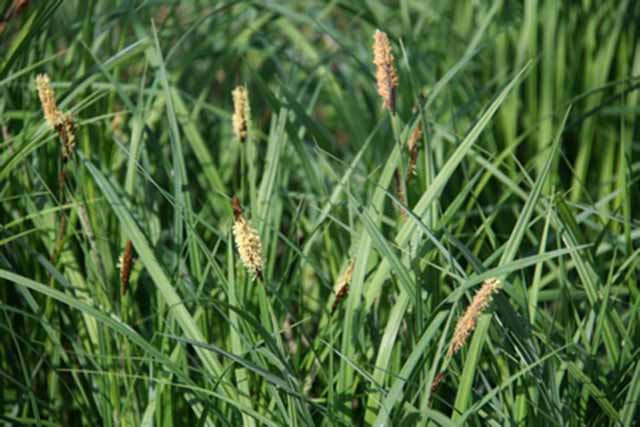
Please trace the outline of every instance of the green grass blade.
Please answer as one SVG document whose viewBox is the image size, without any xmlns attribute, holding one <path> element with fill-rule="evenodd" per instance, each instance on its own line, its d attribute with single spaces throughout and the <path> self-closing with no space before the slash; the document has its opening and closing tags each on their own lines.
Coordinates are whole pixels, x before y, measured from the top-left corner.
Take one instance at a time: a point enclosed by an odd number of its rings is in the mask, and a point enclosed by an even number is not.
<svg viewBox="0 0 640 427">
<path fill-rule="evenodd" d="M 186 308 L 157 259 L 145 236 L 134 220 L 132 215 L 116 191 L 114 187 L 91 162 L 86 161 L 85 164 L 123 227 L 128 237 L 132 241 L 136 251 L 152 278 L 158 290 L 165 300 L 172 315 L 178 323 L 187 337 L 195 341 L 204 342 L 204 336 L 198 327 L 195 321 Z M 200 348 L 196 351 L 204 366 L 211 376 L 217 380 L 221 380 L 224 376 L 223 368 L 219 361 L 209 352 Z M 232 389 L 225 386 L 224 391 L 230 397 L 235 397 L 237 393 Z"/>
</svg>

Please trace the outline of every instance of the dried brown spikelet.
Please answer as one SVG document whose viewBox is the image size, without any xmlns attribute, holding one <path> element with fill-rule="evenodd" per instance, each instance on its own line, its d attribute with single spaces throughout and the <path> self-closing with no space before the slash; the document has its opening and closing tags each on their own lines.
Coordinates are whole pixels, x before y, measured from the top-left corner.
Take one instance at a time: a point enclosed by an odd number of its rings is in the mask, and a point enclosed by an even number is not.
<svg viewBox="0 0 640 427">
<path fill-rule="evenodd" d="M 414 130 L 408 140 L 407 146 L 409 153 L 410 158 L 409 161 L 409 165 L 407 171 L 407 182 L 409 182 L 411 178 L 415 173 L 418 155 L 418 143 L 422 137 L 422 128 L 418 125 Z"/>
<path fill-rule="evenodd" d="M 250 226 L 244 217 L 237 196 L 233 196 L 233 207 L 235 219 L 233 227 L 233 232 L 239 254 L 242 262 L 247 269 L 258 279 L 262 279 L 262 270 L 263 266 L 262 253 L 262 245 L 259 235 L 255 229 Z"/>
<path fill-rule="evenodd" d="M 245 86 L 237 86 L 232 93 L 234 108 L 234 113 L 232 118 L 234 134 L 240 142 L 245 142 L 248 135 L 248 125 L 250 114 L 250 109 L 247 90 Z"/>
<path fill-rule="evenodd" d="M 376 76 L 378 93 L 382 97 L 384 105 L 391 113 L 395 113 L 395 102 L 396 88 L 398 85 L 398 77 L 394 65 L 394 60 L 388 38 L 386 33 L 376 30 L 374 37 L 374 41 L 373 50 L 374 58 L 373 62 L 376 66 Z"/>
<path fill-rule="evenodd" d="M 71 158 L 74 154 L 76 143 L 75 123 L 71 114 L 67 114 L 64 118 L 62 123 L 57 126 L 58 131 L 63 143 L 62 150 L 62 156 L 64 160 Z"/>
<path fill-rule="evenodd" d="M 0 17 L 0 35 L 3 33 L 11 21 L 18 17 L 28 5 L 29 0 L 14 0 L 11 6 L 7 10 L 3 17 Z"/>
<path fill-rule="evenodd" d="M 127 240 L 124 250 L 120 258 L 119 263 L 120 270 L 121 292 L 124 297 L 128 289 L 129 282 L 131 271 L 133 256 L 133 246 L 131 240 Z"/>
<path fill-rule="evenodd" d="M 336 295 L 331 311 L 332 315 L 335 312 L 340 302 L 348 295 L 349 289 L 349 284 L 351 280 L 355 264 L 355 258 L 352 258 L 349 263 L 347 267 L 340 277 L 337 283 L 336 289 L 337 289 Z"/>
<path fill-rule="evenodd" d="M 437 390 L 443 379 L 445 374 L 442 370 L 435 376 L 433 381 L 431 385 L 431 393 L 433 394 Z"/>
<path fill-rule="evenodd" d="M 446 356 L 450 357 L 459 351 L 465 344 L 469 336 L 476 326 L 477 319 L 484 311 L 490 302 L 493 294 L 498 291 L 501 285 L 498 279 L 493 278 L 485 281 L 480 289 L 476 293 L 472 301 L 461 318 L 457 322 L 453 337 Z"/>
<path fill-rule="evenodd" d="M 39 74 L 36 78 L 36 86 L 45 118 L 50 128 L 55 129 L 64 122 L 64 116 L 57 106 L 54 92 L 51 86 L 49 77 L 45 74 Z"/>
</svg>

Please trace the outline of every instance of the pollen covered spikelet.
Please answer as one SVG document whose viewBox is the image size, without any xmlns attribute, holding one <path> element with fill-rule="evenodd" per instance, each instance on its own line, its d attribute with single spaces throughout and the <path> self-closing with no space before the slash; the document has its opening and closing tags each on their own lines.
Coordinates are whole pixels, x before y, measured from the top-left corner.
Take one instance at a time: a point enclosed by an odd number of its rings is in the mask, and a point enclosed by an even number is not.
<svg viewBox="0 0 640 427">
<path fill-rule="evenodd" d="M 120 276 L 121 286 L 121 292 L 123 296 L 126 294 L 128 288 L 131 271 L 133 256 L 133 246 L 131 240 L 127 240 L 124 250 L 122 254 L 119 259 Z"/>
<path fill-rule="evenodd" d="M 246 86 L 237 86 L 232 93 L 234 108 L 233 118 L 232 116 L 234 134 L 240 142 L 245 142 L 247 138 L 249 125 L 248 126 L 250 115 L 250 108 Z"/>
<path fill-rule="evenodd" d="M 465 344 L 470 334 L 475 328 L 478 317 L 484 312 L 491 300 L 492 295 L 499 290 L 501 285 L 498 279 L 493 278 L 485 281 L 480 289 L 476 293 L 471 303 L 468 307 L 463 315 L 458 321 L 456 325 L 453 338 L 448 349 L 447 356 L 450 357 L 459 351 Z"/>
<path fill-rule="evenodd" d="M 57 131 L 62 141 L 62 156 L 64 160 L 71 158 L 75 150 L 76 141 L 75 122 L 71 114 L 64 115 L 59 109 L 56 103 L 55 94 L 51 86 L 49 77 L 45 74 L 39 74 L 36 78 L 36 87 L 41 104 L 45 119 L 49 127 Z"/>
<path fill-rule="evenodd" d="M 341 275 L 337 283 L 336 290 L 337 288 L 336 295 L 331 311 L 332 315 L 335 312 L 340 302 L 348 295 L 349 289 L 349 284 L 351 280 L 355 263 L 355 258 L 352 258 L 347 266 L 345 270 Z"/>
<path fill-rule="evenodd" d="M 237 248 L 242 262 L 247 269 L 258 279 L 262 279 L 262 270 L 263 266 L 262 253 L 262 245 L 259 235 L 255 229 L 250 226 L 244 217 L 238 199 L 235 195 L 233 201 L 233 207 L 235 219 L 233 227 L 233 232 Z"/>
<path fill-rule="evenodd" d="M 374 58 L 373 62 L 376 67 L 376 76 L 378 92 L 383 100 L 384 105 L 391 113 L 395 113 L 395 102 L 396 88 L 398 85 L 398 77 L 394 65 L 394 60 L 388 38 L 386 33 L 376 30 L 374 37 L 374 41 L 373 50 Z"/>
<path fill-rule="evenodd" d="M 63 123 L 64 117 L 62 113 L 57 106 L 54 92 L 51 86 L 49 77 L 45 74 L 39 74 L 36 78 L 36 86 L 45 118 L 50 128 L 55 129 Z"/>
<path fill-rule="evenodd" d="M 422 137 L 422 128 L 418 125 L 414 130 L 408 139 L 407 148 L 410 156 L 409 161 L 409 165 L 407 171 L 407 177 L 406 179 L 408 183 L 411 177 L 416 174 L 415 173 L 418 155 L 418 143 Z"/>
</svg>

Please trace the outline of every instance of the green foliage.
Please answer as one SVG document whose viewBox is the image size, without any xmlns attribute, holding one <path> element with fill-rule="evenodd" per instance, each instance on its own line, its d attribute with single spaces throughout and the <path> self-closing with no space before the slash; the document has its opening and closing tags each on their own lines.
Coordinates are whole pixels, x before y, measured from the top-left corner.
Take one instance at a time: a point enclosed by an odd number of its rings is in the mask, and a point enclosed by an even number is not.
<svg viewBox="0 0 640 427">
<path fill-rule="evenodd" d="M 179 1 L 88 0 L 24 1 L 0 0 L 0 425 L 213 426 L 595 425 L 634 426 L 640 418 L 640 159 L 640 25 L 639 1 L 559 2 L 554 0 L 494 1 Z M 33 81 L 39 72 L 50 75 L 60 110 L 74 114 L 77 154 L 63 162 L 59 134 L 46 126 Z M 398 72 L 397 115 L 384 110 L 377 91 L 371 50 L 375 28 L 388 32 Z M 461 351 L 450 358 L 446 353 L 457 321 L 482 281 L 496 277 L 504 284 Z M 261 236 L 264 262 L 261 280 L 244 269 L 233 239 L 232 195 L 238 195 L 245 216 Z M 249 138 L 241 144 L 233 134 L 231 90 L 242 83 L 248 88 L 251 111 Z M 134 245 L 129 291 L 122 293 L 118 260 L 128 240 Z M 417 127 L 422 128 L 416 174 L 408 179 L 407 140 Z M 348 293 L 332 313 L 338 282 L 354 258 Z"/>
</svg>

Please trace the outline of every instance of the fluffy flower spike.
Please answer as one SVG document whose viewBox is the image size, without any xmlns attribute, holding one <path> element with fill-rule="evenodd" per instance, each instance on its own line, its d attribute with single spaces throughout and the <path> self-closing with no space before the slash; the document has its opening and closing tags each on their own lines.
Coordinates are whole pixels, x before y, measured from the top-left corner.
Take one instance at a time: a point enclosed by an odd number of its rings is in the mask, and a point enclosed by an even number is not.
<svg viewBox="0 0 640 427">
<path fill-rule="evenodd" d="M 250 226 L 244 217 L 237 196 L 233 197 L 233 207 L 235 219 L 233 227 L 233 232 L 237 248 L 243 265 L 258 279 L 262 279 L 263 260 L 262 259 L 262 245 L 259 235 L 255 229 Z"/>
<path fill-rule="evenodd" d="M 62 141 L 62 156 L 64 160 L 71 158 L 75 150 L 76 143 L 75 122 L 71 114 L 64 115 L 59 109 L 56 103 L 55 94 L 51 86 L 49 77 L 45 74 L 39 74 L 36 78 L 36 87 L 41 104 L 45 119 L 49 127 L 57 131 Z"/>
<path fill-rule="evenodd" d="M 234 113 L 232 118 L 234 134 L 240 142 L 245 142 L 248 136 L 250 109 L 247 90 L 245 86 L 239 86 L 234 89 L 232 93 L 234 108 Z"/>
<path fill-rule="evenodd" d="M 39 74 L 36 78 L 36 86 L 45 118 L 50 128 L 55 129 L 62 124 L 64 120 L 64 116 L 57 106 L 55 98 L 55 94 L 51 86 L 49 77 L 45 74 Z"/>
<path fill-rule="evenodd" d="M 468 307 L 463 315 L 458 321 L 456 325 L 453 338 L 448 349 L 447 356 L 450 357 L 459 351 L 465 344 L 472 331 L 475 329 L 478 317 L 483 313 L 489 304 L 493 294 L 499 290 L 501 285 L 498 279 L 493 278 L 485 281 L 480 289 L 476 293 L 471 303 Z"/>
<path fill-rule="evenodd" d="M 374 36 L 374 41 L 373 50 L 374 58 L 373 62 L 376 67 L 376 77 L 378 92 L 383 100 L 383 104 L 391 113 L 395 113 L 395 104 L 396 88 L 398 85 L 398 77 L 395 69 L 393 56 L 387 34 L 376 29 Z"/>
</svg>

